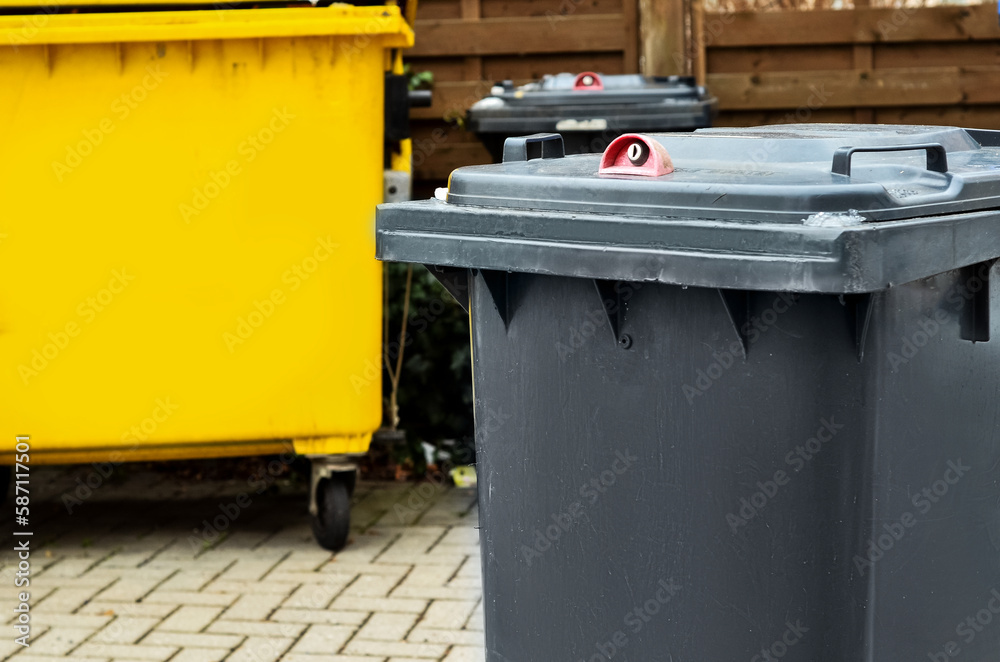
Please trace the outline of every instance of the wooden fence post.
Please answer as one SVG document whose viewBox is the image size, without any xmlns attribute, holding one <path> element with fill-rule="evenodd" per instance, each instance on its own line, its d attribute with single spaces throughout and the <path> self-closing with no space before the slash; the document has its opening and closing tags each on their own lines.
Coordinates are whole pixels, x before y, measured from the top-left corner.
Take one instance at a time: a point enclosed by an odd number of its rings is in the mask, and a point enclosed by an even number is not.
<svg viewBox="0 0 1000 662">
<path fill-rule="evenodd" d="M 692 40 L 691 0 L 639 0 L 640 70 L 644 75 L 694 75 Z"/>
</svg>

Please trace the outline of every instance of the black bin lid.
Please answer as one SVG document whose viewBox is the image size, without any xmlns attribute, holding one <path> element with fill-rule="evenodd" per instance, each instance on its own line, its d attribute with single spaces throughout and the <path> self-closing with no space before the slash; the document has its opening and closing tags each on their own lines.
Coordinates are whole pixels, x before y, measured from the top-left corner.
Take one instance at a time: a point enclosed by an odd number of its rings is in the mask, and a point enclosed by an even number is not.
<svg viewBox="0 0 1000 662">
<path fill-rule="evenodd" d="M 646 103 L 670 99 L 698 99 L 706 94 L 705 88 L 697 86 L 694 77 L 680 76 L 654 77 L 635 74 L 606 76 L 595 72 L 583 72 L 578 74 L 564 73 L 543 76 L 542 80 L 516 87 L 508 80 L 493 87 L 490 96 L 512 106 L 587 105 Z M 471 108 L 489 106 L 481 101 Z"/>
<path fill-rule="evenodd" d="M 751 289 L 846 292 L 871 291 L 1000 256 L 1000 132 L 929 126 L 841 125 L 811 124 L 732 129 L 704 129 L 691 134 L 623 135 L 602 155 L 561 156 L 561 138 L 553 134 L 508 140 L 503 164 L 460 168 L 451 175 L 446 202 L 411 203 L 410 210 L 380 208 L 378 227 L 380 258 L 448 265 Z M 635 269 L 635 260 L 654 258 L 654 266 L 641 273 Z M 410 246 L 395 233 L 408 225 L 414 241 Z M 898 257 L 886 253 L 890 244 L 900 251 Z"/>
<path fill-rule="evenodd" d="M 489 96 L 473 104 L 467 115 L 471 130 L 480 133 L 529 133 L 534 131 L 603 130 L 609 126 L 636 131 L 691 130 L 709 125 L 717 107 L 717 100 L 689 76 L 651 77 L 636 75 L 603 75 L 592 71 L 577 74 L 564 73 L 546 76 L 540 81 L 516 87 L 509 80 L 494 86 Z"/>
</svg>

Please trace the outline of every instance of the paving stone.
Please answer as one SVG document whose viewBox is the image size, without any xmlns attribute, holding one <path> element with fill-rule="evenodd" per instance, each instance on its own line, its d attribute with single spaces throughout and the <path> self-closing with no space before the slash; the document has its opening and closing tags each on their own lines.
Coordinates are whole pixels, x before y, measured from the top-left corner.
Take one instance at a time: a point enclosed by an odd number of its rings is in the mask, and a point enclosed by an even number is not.
<svg viewBox="0 0 1000 662">
<path fill-rule="evenodd" d="M 420 627 L 431 628 L 461 629 L 477 606 L 479 600 L 435 600 L 431 604 L 420 621 Z"/>
<path fill-rule="evenodd" d="M 326 550 L 318 549 L 312 549 L 310 550 L 295 550 L 273 568 L 273 572 L 289 572 L 314 571 L 331 560 L 332 553 Z"/>
<path fill-rule="evenodd" d="M 36 653 L 23 653 L 11 658 L 19 662 L 64 662 L 69 658 L 58 655 L 51 655 Z M 86 658 L 85 662 L 109 662 L 108 658 L 98 658 Z M 33 644 L 30 649 L 35 649 Z"/>
<path fill-rule="evenodd" d="M 229 634 L 237 634 L 258 637 L 289 638 L 297 638 L 306 628 L 304 624 L 289 623 L 242 621 L 232 621 L 218 620 L 208 627 L 207 632 Z"/>
<path fill-rule="evenodd" d="M 375 613 L 358 632 L 356 636 L 360 639 L 387 641 L 402 641 L 406 639 L 406 635 L 413 627 L 417 620 L 418 615 L 414 614 L 386 613 Z"/>
<path fill-rule="evenodd" d="M 232 650 L 236 648 L 244 641 L 245 637 L 238 635 L 230 635 L 195 633 L 187 633 L 154 631 L 142 640 L 143 644 L 181 647 L 212 648 L 220 648 L 228 650 Z"/>
<path fill-rule="evenodd" d="M 309 609 L 287 608 L 282 607 L 271 614 L 270 620 L 277 622 L 286 622 L 308 624 L 350 625 L 359 626 L 368 618 L 370 612 L 360 611 L 338 611 L 329 609 L 319 610 Z"/>
<path fill-rule="evenodd" d="M 198 591 L 215 578 L 218 572 L 211 570 L 196 571 L 190 570 L 183 570 L 175 574 L 159 585 L 158 589 L 164 591 Z"/>
<path fill-rule="evenodd" d="M 396 598 L 376 598 L 346 596 L 335 599 L 330 608 L 337 610 L 376 612 L 422 613 L 427 608 L 429 601 L 427 600 Z"/>
<path fill-rule="evenodd" d="M 183 649 L 170 659 L 170 662 L 221 662 L 224 658 L 230 654 L 229 650 L 218 648 L 196 648 L 188 647 Z"/>
<path fill-rule="evenodd" d="M 145 617 L 161 619 L 167 616 L 176 609 L 175 605 L 131 602 L 113 602 L 94 600 L 82 606 L 77 612 L 78 615 L 116 616 L 121 615 L 139 617 Z"/>
<path fill-rule="evenodd" d="M 135 643 L 154 627 L 160 620 L 156 618 L 150 618 L 126 616 L 116 616 L 115 619 L 94 635 L 91 641 L 95 643 L 112 644 L 126 644 Z"/>
<path fill-rule="evenodd" d="M 274 662 L 280 659 L 285 652 L 289 649 L 294 642 L 293 638 L 261 637 L 250 637 L 228 658 L 226 662 Z"/>
<path fill-rule="evenodd" d="M 106 658 L 120 658 L 158 662 L 165 661 L 177 652 L 177 647 L 156 646 L 109 644 L 84 643 L 74 651 L 73 659 L 97 657 Z"/>
<path fill-rule="evenodd" d="M 218 577 L 218 581 L 257 581 L 276 567 L 289 552 L 283 550 L 280 552 L 271 554 L 256 552 L 251 556 L 239 559 L 229 567 Z"/>
<path fill-rule="evenodd" d="M 143 599 L 144 602 L 155 603 L 165 603 L 179 605 L 229 606 L 239 597 L 237 594 L 219 593 L 173 591 L 155 591 Z"/>
<path fill-rule="evenodd" d="M 347 596 L 374 597 L 386 597 L 393 588 L 399 583 L 399 579 L 393 575 L 371 574 L 361 574 L 348 586 L 344 590 L 342 595 Z"/>
<path fill-rule="evenodd" d="M 182 632 L 195 633 L 203 630 L 222 613 L 223 607 L 197 606 L 186 605 L 181 607 L 156 627 L 156 631 L 167 632 Z"/>
<path fill-rule="evenodd" d="M 446 587 L 435 587 L 411 586 L 401 585 L 392 591 L 390 598 L 411 598 L 430 599 L 453 600 L 466 600 L 478 598 L 481 592 L 478 588 Z"/>
<path fill-rule="evenodd" d="M 447 647 L 443 645 L 401 642 L 390 642 L 363 640 L 355 638 L 346 645 L 344 652 L 348 654 L 363 655 L 382 655 L 407 657 L 439 659 L 445 655 Z"/>
<path fill-rule="evenodd" d="M 354 633 L 354 628 L 349 626 L 340 626 L 316 624 L 309 627 L 304 634 L 295 644 L 291 651 L 293 653 L 306 653 L 330 655 L 339 651 Z"/>
<path fill-rule="evenodd" d="M 84 558 L 70 558 L 60 559 L 45 571 L 41 576 L 48 580 L 54 577 L 63 578 L 74 578 L 84 573 L 100 561 L 100 559 L 90 558 L 82 557 Z"/>
<path fill-rule="evenodd" d="M 425 628 L 419 626 L 410 632 L 405 640 L 416 643 L 430 643 L 450 645 L 483 646 L 483 633 L 479 631 L 455 629 L 447 629 Z"/>
<path fill-rule="evenodd" d="M 453 565 L 416 565 L 400 585 L 409 587 L 414 586 L 437 587 L 445 586 L 452 577 L 455 576 L 459 569 L 464 564 L 464 560 Z"/>
<path fill-rule="evenodd" d="M 295 590 L 284 602 L 282 606 L 293 608 L 324 609 L 343 591 L 348 582 L 344 581 L 331 582 L 327 581 L 317 581 L 312 583 L 308 583 Z"/>
<path fill-rule="evenodd" d="M 43 600 L 38 600 L 35 604 L 37 608 L 47 613 L 71 613 L 77 610 L 90 600 L 101 591 L 103 587 L 94 587 L 76 588 L 71 585 L 55 589 Z M 33 595 L 37 599 L 37 593 L 32 591 Z"/>
<path fill-rule="evenodd" d="M 28 650 L 33 655 L 63 656 L 95 633 L 95 628 L 74 628 L 53 626 L 45 634 L 33 639 Z M 21 659 L 25 656 L 21 654 L 17 659 Z"/>
<path fill-rule="evenodd" d="M 285 594 L 277 594 L 257 593 L 251 590 L 239 598 L 236 602 L 225 611 L 223 618 L 227 620 L 260 621 L 265 621 L 279 606 L 285 600 Z"/>
<path fill-rule="evenodd" d="M 237 594 L 254 593 L 266 593 L 278 595 L 283 597 L 288 595 L 301 584 L 296 583 L 269 581 L 271 580 L 253 581 L 241 580 L 235 581 L 217 579 L 201 589 L 203 592 L 216 593 L 233 593 Z"/>
<path fill-rule="evenodd" d="M 154 589 L 162 580 L 158 578 L 141 579 L 129 578 L 123 578 L 106 589 L 101 592 L 98 597 L 102 600 L 126 602 L 131 601 L 139 601 L 153 591 Z"/>
<path fill-rule="evenodd" d="M 484 647 L 459 646 L 455 646 L 448 653 L 443 662 L 484 662 L 485 658 L 485 651 Z"/>
</svg>

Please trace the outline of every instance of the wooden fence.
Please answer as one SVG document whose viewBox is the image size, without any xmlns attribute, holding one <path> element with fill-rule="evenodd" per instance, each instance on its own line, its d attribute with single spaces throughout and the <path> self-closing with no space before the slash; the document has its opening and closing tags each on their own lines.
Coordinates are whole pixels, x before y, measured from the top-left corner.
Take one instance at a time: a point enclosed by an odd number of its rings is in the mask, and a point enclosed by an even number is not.
<svg viewBox="0 0 1000 662">
<path fill-rule="evenodd" d="M 793 122 L 861 122 L 941 124 L 1000 129 L 1000 31 L 995 3 L 979 5 L 907 9 L 862 8 L 835 10 L 707 13 L 692 24 L 703 26 L 703 38 L 697 45 L 705 64 L 705 82 L 721 103 L 717 125 L 732 126 Z M 519 83 L 561 71 L 595 70 L 608 74 L 639 72 L 640 35 L 639 0 L 421 0 L 417 26 L 417 45 L 408 58 L 414 71 L 431 70 L 435 75 L 433 107 L 413 111 L 416 178 L 439 184 L 455 166 L 489 162 L 488 153 L 456 121 L 470 104 L 485 95 L 495 80 L 512 79 Z"/>
<path fill-rule="evenodd" d="M 980 5 L 906 9 L 864 9 L 706 15 L 707 84 L 720 101 L 719 124 L 736 126 L 789 121 L 796 117 L 802 121 L 862 122 L 955 125 L 1000 129 L 1000 34 L 996 3 Z"/>
</svg>

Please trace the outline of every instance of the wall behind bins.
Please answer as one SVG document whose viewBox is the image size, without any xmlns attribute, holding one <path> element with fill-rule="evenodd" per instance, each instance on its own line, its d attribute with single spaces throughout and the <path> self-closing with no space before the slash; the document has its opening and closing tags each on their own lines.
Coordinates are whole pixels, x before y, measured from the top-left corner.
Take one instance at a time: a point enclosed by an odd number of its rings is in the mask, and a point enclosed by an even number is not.
<svg viewBox="0 0 1000 662">
<path fill-rule="evenodd" d="M 471 133 L 444 118 L 461 117 L 470 105 L 487 94 L 495 81 L 510 79 L 522 84 L 545 74 L 591 70 L 609 74 L 638 72 L 638 37 L 637 14 L 638 0 L 421 0 L 418 6 L 416 46 L 406 56 L 413 71 L 431 70 L 435 76 L 432 107 L 413 110 L 414 162 L 417 194 L 426 193 L 426 185 L 421 191 L 420 180 L 438 186 L 456 166 L 490 163 L 490 156 Z"/>
</svg>

